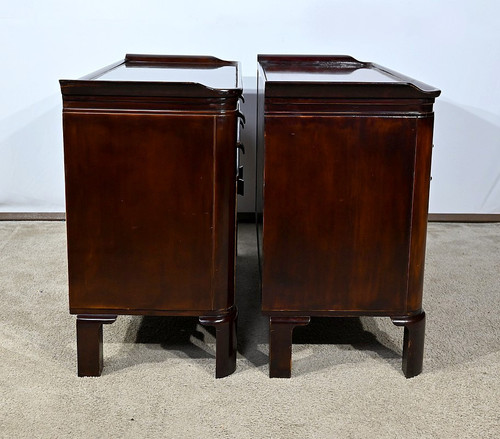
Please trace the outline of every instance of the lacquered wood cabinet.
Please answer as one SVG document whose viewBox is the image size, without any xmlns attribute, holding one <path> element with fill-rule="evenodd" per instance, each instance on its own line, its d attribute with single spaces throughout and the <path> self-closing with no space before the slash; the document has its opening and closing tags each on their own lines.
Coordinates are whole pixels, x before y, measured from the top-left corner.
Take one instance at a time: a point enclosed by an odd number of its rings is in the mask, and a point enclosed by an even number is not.
<svg viewBox="0 0 500 439">
<path fill-rule="evenodd" d="M 239 64 L 210 57 L 127 55 L 124 60 L 78 80 L 61 80 L 63 114 L 70 313 L 77 315 L 78 372 L 79 376 L 99 376 L 102 369 L 102 324 L 113 322 L 119 314 L 199 316 L 200 323 L 216 327 L 216 377 L 222 377 L 234 372 L 236 357 L 235 323 L 237 312 L 234 301 L 235 241 L 238 130 L 240 114 L 238 110 L 242 89 Z"/>
<path fill-rule="evenodd" d="M 433 130 L 433 104 L 439 90 L 372 63 L 362 62 L 346 56 L 295 56 L 259 55 L 258 108 L 259 140 L 258 151 L 263 168 L 263 226 L 260 233 L 262 270 L 262 310 L 270 319 L 270 377 L 290 377 L 292 333 L 294 326 L 307 324 L 312 316 L 389 316 L 394 324 L 404 326 L 403 371 L 408 378 L 422 371 L 425 316 L 422 306 L 422 294 Z"/>
</svg>

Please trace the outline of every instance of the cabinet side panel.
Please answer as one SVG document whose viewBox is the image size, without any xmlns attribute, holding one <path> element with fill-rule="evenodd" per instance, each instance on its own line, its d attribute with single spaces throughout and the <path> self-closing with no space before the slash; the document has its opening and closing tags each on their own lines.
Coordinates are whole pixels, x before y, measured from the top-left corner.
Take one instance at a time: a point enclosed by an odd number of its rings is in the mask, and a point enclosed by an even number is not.
<svg viewBox="0 0 500 439">
<path fill-rule="evenodd" d="M 420 310 L 422 306 L 422 299 L 424 276 L 425 257 L 429 193 L 432 148 L 433 126 L 434 116 L 418 119 L 417 125 L 416 146 L 417 150 L 416 155 L 413 212 L 412 225 L 411 250 L 410 257 L 408 292 L 408 312 L 416 312 Z"/>
<path fill-rule="evenodd" d="M 214 194 L 214 280 L 213 288 L 214 292 L 212 309 L 217 310 L 227 309 L 234 304 L 234 287 L 236 234 L 236 159 L 237 125 L 236 113 L 233 111 L 217 117 L 215 121 L 214 158 L 215 167 L 214 172 L 215 179 Z"/>
<path fill-rule="evenodd" d="M 257 71 L 257 118 L 256 123 L 257 127 L 256 140 L 256 164 L 255 187 L 255 206 L 256 222 L 257 244 L 259 263 L 260 265 L 263 259 L 262 248 L 263 224 L 263 209 L 264 155 L 264 147 L 265 149 L 264 135 L 265 131 L 264 120 L 265 89 L 264 74 L 260 65 Z M 262 273 L 259 269 L 259 275 Z"/>
<path fill-rule="evenodd" d="M 98 114 L 64 112 L 64 127 L 70 305 L 71 309 L 211 310 L 212 301 L 212 260 L 214 127 L 213 116 L 126 114 L 102 113 Z"/>
<path fill-rule="evenodd" d="M 415 151 L 415 118 L 397 117 L 325 116 L 270 116 L 265 120 L 265 163 L 263 261 L 263 310 L 269 312 L 282 310 L 341 311 L 403 312 L 406 308 L 406 300 Z"/>
</svg>

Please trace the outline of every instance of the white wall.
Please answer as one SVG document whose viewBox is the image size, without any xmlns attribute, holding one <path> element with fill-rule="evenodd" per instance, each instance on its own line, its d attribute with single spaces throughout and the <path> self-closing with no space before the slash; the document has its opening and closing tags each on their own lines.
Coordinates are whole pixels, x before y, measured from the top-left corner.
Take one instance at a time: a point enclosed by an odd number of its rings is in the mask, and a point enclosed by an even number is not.
<svg viewBox="0 0 500 439">
<path fill-rule="evenodd" d="M 185 0 L 181 2 L 158 0 L 90 0 L 82 1 L 44 0 L 2 0 L 0 11 L 0 44 L 2 60 L 0 72 L 0 212 L 64 211 L 64 194 L 61 119 L 61 104 L 58 82 L 59 78 L 77 78 L 123 57 L 125 53 L 204 54 L 242 61 L 245 84 L 254 88 L 257 53 L 293 53 L 348 54 L 362 61 L 374 61 L 440 88 L 443 92 L 436 105 L 435 143 L 430 211 L 436 213 L 500 213 L 500 27 L 498 18 L 500 9 L 496 0 L 414 0 L 313 0 L 263 1 Z M 250 196 L 240 204 L 245 211 L 251 208 Z M 244 137 L 251 143 L 249 130 Z"/>
</svg>

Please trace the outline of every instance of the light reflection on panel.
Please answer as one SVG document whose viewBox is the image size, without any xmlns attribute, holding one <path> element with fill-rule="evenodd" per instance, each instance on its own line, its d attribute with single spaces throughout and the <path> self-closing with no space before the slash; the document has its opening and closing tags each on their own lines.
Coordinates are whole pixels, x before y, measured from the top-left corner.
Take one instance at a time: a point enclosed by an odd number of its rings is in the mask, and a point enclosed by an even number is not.
<svg viewBox="0 0 500 439">
<path fill-rule="evenodd" d="M 224 66 L 216 68 L 198 68 L 191 66 L 186 66 L 185 68 L 130 66 L 123 64 L 118 67 L 109 71 L 94 79 L 101 81 L 121 81 L 144 82 L 161 82 L 184 83 L 197 83 L 211 88 L 220 89 L 228 89 L 237 87 L 237 73 L 236 66 Z"/>
</svg>

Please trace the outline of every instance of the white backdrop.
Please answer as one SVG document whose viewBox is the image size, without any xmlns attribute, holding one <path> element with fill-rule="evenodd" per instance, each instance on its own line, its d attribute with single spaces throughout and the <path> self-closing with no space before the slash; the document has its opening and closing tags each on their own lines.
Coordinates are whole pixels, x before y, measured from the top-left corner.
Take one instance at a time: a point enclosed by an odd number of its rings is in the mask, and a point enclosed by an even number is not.
<svg viewBox="0 0 500 439">
<path fill-rule="evenodd" d="M 64 189 L 62 148 L 61 103 L 58 78 L 77 78 L 122 58 L 126 53 L 205 54 L 242 62 L 246 91 L 255 87 L 256 55 L 262 53 L 348 54 L 362 61 L 373 61 L 440 88 L 443 92 L 436 105 L 435 141 L 430 211 L 434 213 L 500 213 L 500 6 L 497 0 L 418 0 L 313 0 L 263 1 L 185 0 L 181 2 L 154 0 L 88 0 L 84 1 L 52 0 L 0 0 L 0 42 L 2 61 L 0 71 L 0 212 L 64 212 Z M 242 210 L 251 210 L 251 193 L 241 204 Z M 246 139 L 251 143 L 251 131 L 247 123 Z"/>
</svg>

